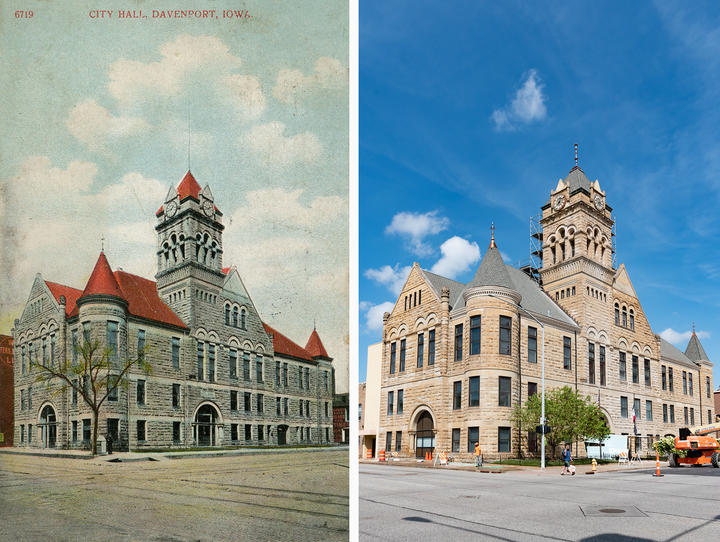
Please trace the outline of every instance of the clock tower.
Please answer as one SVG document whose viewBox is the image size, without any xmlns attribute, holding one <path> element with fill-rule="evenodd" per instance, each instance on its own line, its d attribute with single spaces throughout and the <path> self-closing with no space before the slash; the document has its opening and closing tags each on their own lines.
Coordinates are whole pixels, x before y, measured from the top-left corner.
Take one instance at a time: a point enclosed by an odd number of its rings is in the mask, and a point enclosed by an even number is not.
<svg viewBox="0 0 720 542">
<path fill-rule="evenodd" d="M 189 170 L 177 188 L 171 187 L 165 199 L 165 203 L 157 212 L 158 223 L 155 228 L 158 236 L 157 255 L 158 271 L 155 276 L 159 295 L 188 326 L 195 328 L 199 322 L 207 321 L 203 317 L 219 312 L 209 308 L 222 302 L 219 298 L 225 277 L 222 271 L 222 214 L 215 205 L 209 185 L 202 189 Z"/>
</svg>

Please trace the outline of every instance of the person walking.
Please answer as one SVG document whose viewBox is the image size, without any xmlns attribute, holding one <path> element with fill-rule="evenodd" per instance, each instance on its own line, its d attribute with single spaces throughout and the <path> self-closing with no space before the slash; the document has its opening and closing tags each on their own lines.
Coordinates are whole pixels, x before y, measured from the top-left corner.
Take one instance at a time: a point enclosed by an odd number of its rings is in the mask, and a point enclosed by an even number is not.
<svg viewBox="0 0 720 542">
<path fill-rule="evenodd" d="M 564 462 L 563 472 L 562 470 L 561 475 L 564 475 L 566 471 L 570 473 L 570 465 L 572 461 L 571 453 L 569 444 L 566 444 L 565 448 L 562 453 L 562 457 Z"/>
<path fill-rule="evenodd" d="M 481 452 L 481 448 L 478 441 L 475 445 L 474 453 L 476 460 L 476 467 L 481 467 L 482 465 Z"/>
</svg>

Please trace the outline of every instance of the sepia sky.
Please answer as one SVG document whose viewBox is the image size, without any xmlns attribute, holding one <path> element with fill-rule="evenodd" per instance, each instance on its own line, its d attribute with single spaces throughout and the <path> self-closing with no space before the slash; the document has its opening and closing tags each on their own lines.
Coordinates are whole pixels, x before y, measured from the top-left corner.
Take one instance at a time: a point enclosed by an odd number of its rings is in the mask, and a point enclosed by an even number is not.
<svg viewBox="0 0 720 542">
<path fill-rule="evenodd" d="M 30 0 L 21 4 L 3 1 L 0 16 L 0 116 L 3 120 L 0 144 L 1 238 L 0 333 L 9 333 L 27 299 L 36 272 L 47 280 L 83 289 L 101 249 L 102 238 L 111 267 L 152 279 L 157 271 L 155 216 L 170 186 L 177 186 L 189 167 L 201 187 L 209 184 L 225 224 L 223 265 L 237 267 L 264 321 L 304 347 L 315 324 L 330 356 L 346 369 L 348 365 L 348 6 L 340 1 L 302 3 L 202 0 L 173 2 L 173 10 L 195 10 L 200 17 L 169 18 L 152 17 L 169 6 L 160 1 L 66 3 Z M 338 391 L 347 391 L 347 376 L 338 371 Z M 18 9 L 34 11 L 32 18 L 15 16 Z M 120 9 L 144 18 L 118 18 Z M 101 18 L 95 10 L 114 11 Z M 215 19 L 199 11 L 215 10 Z M 231 8 L 234 17 L 222 17 Z"/>
</svg>

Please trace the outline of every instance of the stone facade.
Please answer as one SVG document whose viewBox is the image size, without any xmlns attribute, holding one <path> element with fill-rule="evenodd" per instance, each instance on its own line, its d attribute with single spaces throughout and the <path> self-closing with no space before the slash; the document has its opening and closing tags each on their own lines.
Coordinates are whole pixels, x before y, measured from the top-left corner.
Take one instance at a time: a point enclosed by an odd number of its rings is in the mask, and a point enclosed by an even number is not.
<svg viewBox="0 0 720 542">
<path fill-rule="evenodd" d="M 262 321 L 235 267 L 222 267 L 222 215 L 217 208 L 207 185 L 202 191 L 189 171 L 176 190 L 172 188 L 158 214 L 157 283 L 120 271 L 113 272 L 102 252 L 84 291 L 46 281 L 37 275 L 25 309 L 13 330 L 15 363 L 15 446 L 88 448 L 92 412 L 72 388 L 55 381 L 48 386 L 36 382 L 38 369 L 30 368 L 30 360 L 45 364 L 75 363 L 79 355 L 74 345 L 90 339 L 112 347 L 118 360 L 146 358 L 153 368 L 149 375 L 134 366 L 99 412 L 99 434 L 112 437 L 116 449 L 127 449 L 217 446 L 327 444 L 333 441 L 333 418 L 334 368 L 315 330 L 304 349 Z"/>
<path fill-rule="evenodd" d="M 591 183 L 577 165 L 561 180 L 542 209 L 542 267 L 539 271 L 542 287 L 522 272 L 503 263 L 493 238 L 473 280 L 465 285 L 423 270 L 415 263 L 392 312 L 384 315 L 380 411 L 380 450 L 397 451 L 402 455 L 422 457 L 428 451 L 452 452 L 467 460 L 478 439 L 487 458 L 537 454 L 540 447 L 535 434 L 515 427 L 510 417 L 512 406 L 541 391 L 542 349 L 544 344 L 546 389 L 570 385 L 584 396 L 597 397 L 611 433 L 657 437 L 678 434 L 678 428 L 714 421 L 712 366 L 694 333 L 684 354 L 652 331 L 624 266 L 614 267 L 612 238 L 614 220 L 598 181 Z M 647 447 L 647 440 L 636 439 L 637 447 Z M 636 421 L 631 420 L 634 405 Z"/>
</svg>

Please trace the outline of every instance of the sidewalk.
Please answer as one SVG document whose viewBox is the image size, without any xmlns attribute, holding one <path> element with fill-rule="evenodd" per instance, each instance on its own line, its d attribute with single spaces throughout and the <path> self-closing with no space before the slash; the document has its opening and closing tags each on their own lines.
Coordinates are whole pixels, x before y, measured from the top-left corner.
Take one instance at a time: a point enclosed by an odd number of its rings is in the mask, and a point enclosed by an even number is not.
<svg viewBox="0 0 720 542">
<path fill-rule="evenodd" d="M 348 445 L 338 446 L 295 448 L 267 448 L 211 449 L 200 451 L 183 451 L 178 449 L 159 452 L 114 452 L 110 455 L 100 455 L 93 457 L 88 451 L 34 448 L 0 448 L 0 454 L 72 459 L 89 460 L 102 463 L 111 462 L 161 461 L 166 460 L 188 458 L 205 458 L 227 456 L 246 456 L 270 454 L 283 454 L 297 452 L 308 452 L 349 451 Z"/>
</svg>

